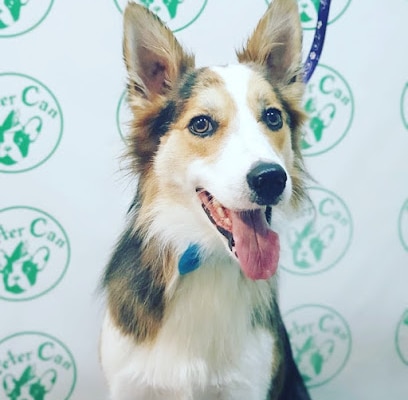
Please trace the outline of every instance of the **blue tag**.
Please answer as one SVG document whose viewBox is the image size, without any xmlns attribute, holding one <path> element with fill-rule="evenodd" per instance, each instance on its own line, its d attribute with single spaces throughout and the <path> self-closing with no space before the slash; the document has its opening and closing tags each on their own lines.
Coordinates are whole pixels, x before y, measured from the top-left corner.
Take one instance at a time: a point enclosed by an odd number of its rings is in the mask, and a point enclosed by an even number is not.
<svg viewBox="0 0 408 400">
<path fill-rule="evenodd" d="M 183 254 L 180 259 L 179 262 L 178 267 L 180 275 L 184 275 L 193 271 L 197 269 L 200 265 L 199 246 L 196 244 L 191 244 Z"/>
</svg>

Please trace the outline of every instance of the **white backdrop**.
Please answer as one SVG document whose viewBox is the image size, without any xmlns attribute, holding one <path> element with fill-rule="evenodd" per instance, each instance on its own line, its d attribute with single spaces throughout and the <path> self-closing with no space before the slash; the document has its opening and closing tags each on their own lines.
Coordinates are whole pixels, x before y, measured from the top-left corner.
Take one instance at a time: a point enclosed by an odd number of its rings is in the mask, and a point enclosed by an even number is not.
<svg viewBox="0 0 408 400">
<path fill-rule="evenodd" d="M 103 302 L 95 288 L 123 223 L 134 185 L 120 165 L 127 112 L 125 103 L 120 101 L 126 83 L 121 53 L 121 10 L 126 1 L 112 0 L 84 1 L 42 0 L 16 1 L 12 11 L 7 8 L 8 1 L 0 0 L 0 400 L 9 400 L 13 389 L 36 383 L 44 388 L 46 400 L 79 399 L 108 399 L 98 363 L 97 349 Z M 295 355 L 314 400 L 404 400 L 408 398 L 408 60 L 408 1 L 334 0 L 324 53 L 304 99 L 310 120 L 305 128 L 303 146 L 308 168 L 315 179 L 310 192 L 312 200 L 283 241 L 286 249 L 281 262 L 281 303 Z M 199 65 L 233 63 L 234 49 L 241 45 L 267 7 L 266 0 L 185 0 L 175 9 L 166 10 L 160 0 L 162 14 L 183 44 L 196 52 Z M 314 0 L 300 0 L 305 37 L 305 53 L 312 40 L 316 9 Z"/>
</svg>

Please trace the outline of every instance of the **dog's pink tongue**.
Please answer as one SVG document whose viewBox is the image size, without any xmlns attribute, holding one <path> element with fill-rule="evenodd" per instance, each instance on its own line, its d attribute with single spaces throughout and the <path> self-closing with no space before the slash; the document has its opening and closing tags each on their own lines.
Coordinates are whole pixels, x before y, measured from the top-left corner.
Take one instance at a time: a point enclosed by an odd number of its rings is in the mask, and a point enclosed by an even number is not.
<svg viewBox="0 0 408 400">
<path fill-rule="evenodd" d="M 279 241 L 279 236 L 269 228 L 264 212 L 260 210 L 255 211 L 237 212 L 231 211 L 230 216 L 232 223 L 232 229 L 235 245 L 235 250 L 242 270 L 247 277 L 253 280 L 268 279 L 276 272 L 278 266 L 280 246 Z"/>
</svg>

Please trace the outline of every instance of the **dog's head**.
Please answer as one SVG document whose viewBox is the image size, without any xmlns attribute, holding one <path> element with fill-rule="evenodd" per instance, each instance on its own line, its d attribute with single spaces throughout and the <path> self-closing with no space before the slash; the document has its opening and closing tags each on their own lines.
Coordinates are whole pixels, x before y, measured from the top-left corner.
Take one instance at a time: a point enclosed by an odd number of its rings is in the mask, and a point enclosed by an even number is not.
<svg viewBox="0 0 408 400">
<path fill-rule="evenodd" d="M 129 144 L 129 154 L 140 177 L 139 186 L 139 202 L 143 212 L 139 213 L 139 226 L 144 226 L 147 235 L 161 235 L 161 240 L 171 242 L 181 254 L 192 243 L 197 244 L 202 252 L 220 244 L 225 245 L 229 254 L 238 260 L 245 275 L 252 279 L 267 279 L 276 272 L 279 254 L 279 237 L 270 227 L 272 214 L 272 229 L 278 211 L 296 205 L 303 196 L 303 174 L 299 143 L 299 130 L 304 118 L 301 101 L 304 89 L 301 66 L 301 29 L 296 0 L 275 0 L 269 7 L 244 48 L 237 53 L 239 64 L 195 69 L 193 56 L 184 51 L 170 30 L 146 8 L 130 3 L 125 11 L 124 36 L 124 55 L 129 76 L 128 97 L 133 116 Z"/>
</svg>

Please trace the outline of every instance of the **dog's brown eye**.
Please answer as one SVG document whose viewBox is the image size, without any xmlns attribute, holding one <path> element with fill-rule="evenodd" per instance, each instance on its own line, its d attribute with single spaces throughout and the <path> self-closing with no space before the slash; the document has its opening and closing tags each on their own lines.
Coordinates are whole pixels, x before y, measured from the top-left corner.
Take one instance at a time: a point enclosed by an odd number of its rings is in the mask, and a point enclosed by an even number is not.
<svg viewBox="0 0 408 400">
<path fill-rule="evenodd" d="M 275 108 L 269 108 L 265 110 L 264 110 L 262 118 L 268 127 L 270 129 L 273 131 L 277 131 L 281 129 L 283 125 L 283 121 L 281 111 Z"/>
<path fill-rule="evenodd" d="M 206 116 L 199 116 L 194 118 L 190 121 L 189 128 L 190 132 L 195 135 L 203 137 L 210 136 L 215 132 L 216 128 L 216 124 L 210 117 Z"/>
</svg>

